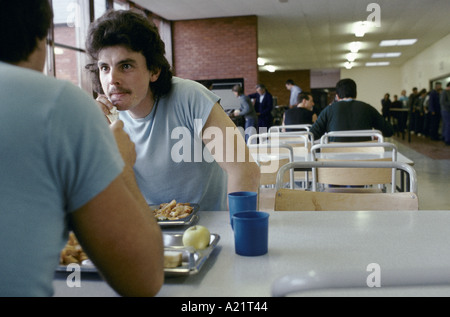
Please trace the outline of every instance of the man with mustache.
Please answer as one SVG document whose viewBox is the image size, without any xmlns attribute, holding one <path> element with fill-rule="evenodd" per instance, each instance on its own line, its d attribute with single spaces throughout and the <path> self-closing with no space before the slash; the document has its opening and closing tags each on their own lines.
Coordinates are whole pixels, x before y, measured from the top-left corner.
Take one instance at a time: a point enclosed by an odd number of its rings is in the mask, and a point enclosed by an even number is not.
<svg viewBox="0 0 450 317">
<path fill-rule="evenodd" d="M 87 66 L 93 73 L 93 79 L 99 94 L 97 101 L 106 116 L 114 105 L 119 111 L 119 117 L 124 123 L 125 129 L 136 146 L 137 158 L 134 168 L 139 186 L 149 204 L 157 204 L 167 202 L 173 199 L 182 202 L 198 203 L 201 210 L 227 210 L 227 192 L 240 191 L 258 191 L 259 183 L 259 169 L 256 163 L 250 161 L 249 152 L 242 135 L 228 133 L 236 127 L 220 105 L 218 97 L 202 85 L 196 82 L 172 76 L 169 64 L 164 55 L 165 46 L 159 35 L 158 30 L 143 14 L 135 11 L 111 11 L 106 13 L 91 25 L 88 34 L 86 47 L 93 63 Z M 244 159 L 240 159 L 239 154 L 244 154 Z"/>
</svg>

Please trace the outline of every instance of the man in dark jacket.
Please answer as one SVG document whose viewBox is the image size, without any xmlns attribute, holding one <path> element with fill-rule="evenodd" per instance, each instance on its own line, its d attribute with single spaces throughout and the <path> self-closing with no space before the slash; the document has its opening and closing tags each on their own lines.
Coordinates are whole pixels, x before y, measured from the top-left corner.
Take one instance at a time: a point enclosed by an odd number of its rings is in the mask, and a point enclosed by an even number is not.
<svg viewBox="0 0 450 317">
<path fill-rule="evenodd" d="M 435 82 L 435 88 L 430 92 L 429 97 L 428 109 L 429 123 L 429 135 L 432 140 L 439 140 L 439 134 L 438 132 L 441 118 L 440 99 L 440 94 L 442 90 L 442 86 L 441 82 Z"/>
<path fill-rule="evenodd" d="M 283 120 L 283 125 L 304 124 L 313 124 L 317 118 L 317 114 L 314 111 L 314 101 L 311 93 L 307 92 L 301 92 L 298 96 L 298 103 L 297 107 L 289 109 L 284 113 Z"/>
<path fill-rule="evenodd" d="M 267 91 L 266 87 L 262 84 L 258 84 L 256 87 L 256 92 L 247 96 L 254 101 L 254 108 L 258 116 L 258 128 L 264 127 L 268 130 L 272 124 L 273 120 L 272 112 L 273 108 L 273 96 Z"/>
<path fill-rule="evenodd" d="M 326 132 L 335 131 L 362 130 L 375 129 L 380 130 L 385 137 L 389 137 L 393 135 L 393 127 L 388 121 L 384 120 L 381 114 L 372 106 L 364 102 L 356 100 L 357 91 L 356 84 L 352 79 L 341 79 L 336 86 L 336 92 L 338 101 L 327 107 L 322 111 L 310 130 L 314 135 L 315 140 L 320 139 Z M 358 141 L 364 141 L 369 139 L 357 138 L 336 138 L 330 141 L 336 141 L 340 142 L 347 141 L 353 142 Z"/>
</svg>

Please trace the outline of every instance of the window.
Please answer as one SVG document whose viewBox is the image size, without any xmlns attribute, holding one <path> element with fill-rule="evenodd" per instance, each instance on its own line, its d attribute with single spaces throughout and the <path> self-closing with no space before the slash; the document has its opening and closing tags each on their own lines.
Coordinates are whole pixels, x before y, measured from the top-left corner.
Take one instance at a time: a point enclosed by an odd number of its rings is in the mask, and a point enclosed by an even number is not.
<svg viewBox="0 0 450 317">
<path fill-rule="evenodd" d="M 107 9 L 108 8 L 106 0 L 94 0 L 94 19 L 96 19 L 100 17 Z"/>
<path fill-rule="evenodd" d="M 49 33 L 48 55 L 45 72 L 46 74 L 63 80 L 67 80 L 89 92 L 87 93 L 92 93 L 92 85 L 88 73 L 85 69 L 85 65 L 89 63 L 87 55 L 85 51 L 85 39 L 90 22 L 98 18 L 109 9 L 113 8 L 117 10 L 126 10 L 135 5 L 130 5 L 130 1 L 120 0 L 49 0 L 53 8 L 54 15 L 53 26 Z M 163 29 L 166 35 L 164 40 L 170 42 L 170 23 L 165 23 L 167 24 Z M 170 61 L 172 56 L 168 56 Z"/>
<path fill-rule="evenodd" d="M 47 66 L 47 74 L 52 75 L 59 79 L 67 80 L 87 91 L 91 91 L 91 87 L 88 75 L 84 70 L 84 66 L 87 62 L 87 57 L 85 51 L 85 38 L 90 19 L 90 0 L 51 0 L 54 14 L 53 28 L 50 32 L 50 41 L 53 45 L 49 47 Z"/>
<path fill-rule="evenodd" d="M 118 0 L 114 0 L 113 5 L 114 9 L 117 10 L 128 10 L 129 8 L 129 4 L 123 1 Z"/>
</svg>

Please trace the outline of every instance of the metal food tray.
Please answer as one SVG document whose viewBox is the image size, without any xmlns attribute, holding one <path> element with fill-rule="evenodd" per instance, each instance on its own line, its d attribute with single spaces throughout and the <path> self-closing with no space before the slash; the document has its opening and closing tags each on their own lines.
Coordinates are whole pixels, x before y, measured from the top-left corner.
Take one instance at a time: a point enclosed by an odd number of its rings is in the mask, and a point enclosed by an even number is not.
<svg viewBox="0 0 450 317">
<path fill-rule="evenodd" d="M 182 241 L 183 233 L 163 233 L 164 245 L 164 249 L 168 251 L 177 251 L 182 252 L 182 265 L 174 268 L 164 268 L 165 277 L 186 276 L 196 274 L 199 272 L 211 253 L 217 245 L 221 237 L 217 234 L 210 234 L 210 244 L 206 249 L 200 250 L 196 250 L 192 247 L 184 247 Z M 85 260 L 82 265 L 79 266 L 81 272 L 88 273 L 98 273 L 97 269 L 89 260 Z M 73 272 L 74 269 L 65 265 L 59 265 L 56 270 L 58 272 Z"/>
<path fill-rule="evenodd" d="M 79 264 L 74 264 L 79 266 L 79 271 L 85 273 L 98 273 L 98 269 L 94 266 L 90 260 L 84 260 L 81 265 Z M 67 265 L 60 265 L 56 268 L 56 272 L 70 272 L 70 273 L 74 272 L 76 266 L 72 267 L 70 266 L 71 264 Z"/>
<path fill-rule="evenodd" d="M 178 251 L 182 251 L 182 265 L 178 267 L 172 268 L 164 268 L 165 276 L 183 276 L 196 274 L 199 272 L 211 253 L 215 249 L 221 237 L 217 234 L 211 233 L 210 236 L 210 242 L 208 247 L 202 250 L 197 250 L 192 247 L 184 247 L 182 241 L 183 233 L 165 233 L 163 234 L 165 250 Z"/>
<path fill-rule="evenodd" d="M 188 226 L 192 224 L 197 220 L 199 219 L 198 213 L 199 209 L 199 204 L 191 203 L 189 204 L 194 208 L 192 212 L 189 216 L 182 218 L 178 220 L 158 220 L 158 224 L 162 227 L 177 226 Z M 156 209 L 159 209 L 160 205 L 159 204 L 157 205 L 149 205 L 149 206 L 152 211 Z"/>
</svg>

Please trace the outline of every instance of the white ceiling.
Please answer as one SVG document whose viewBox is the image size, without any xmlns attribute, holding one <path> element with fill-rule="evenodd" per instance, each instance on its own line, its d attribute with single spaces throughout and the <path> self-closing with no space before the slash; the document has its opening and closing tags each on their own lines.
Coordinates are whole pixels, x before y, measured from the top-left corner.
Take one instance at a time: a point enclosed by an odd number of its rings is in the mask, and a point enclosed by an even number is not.
<svg viewBox="0 0 450 317">
<path fill-rule="evenodd" d="M 357 40 L 362 41 L 363 45 L 355 62 L 355 67 L 364 66 L 367 61 L 390 61 L 392 66 L 401 65 L 437 41 L 450 34 L 450 0 L 163 0 L 133 0 L 139 5 L 168 20 L 185 20 L 207 18 L 254 15 L 258 16 L 258 54 L 278 70 L 297 70 L 301 69 L 324 70 L 342 68 L 349 50 L 348 43 Z M 367 10 L 369 3 L 379 4 L 380 22 L 379 27 L 374 27 L 362 38 L 357 38 L 352 32 L 354 22 L 365 20 L 375 11 Z M 412 46 L 379 48 L 380 40 L 416 38 L 419 40 Z M 400 57 L 385 59 L 372 59 L 371 54 L 376 53 L 392 52 L 402 52 Z"/>
</svg>

